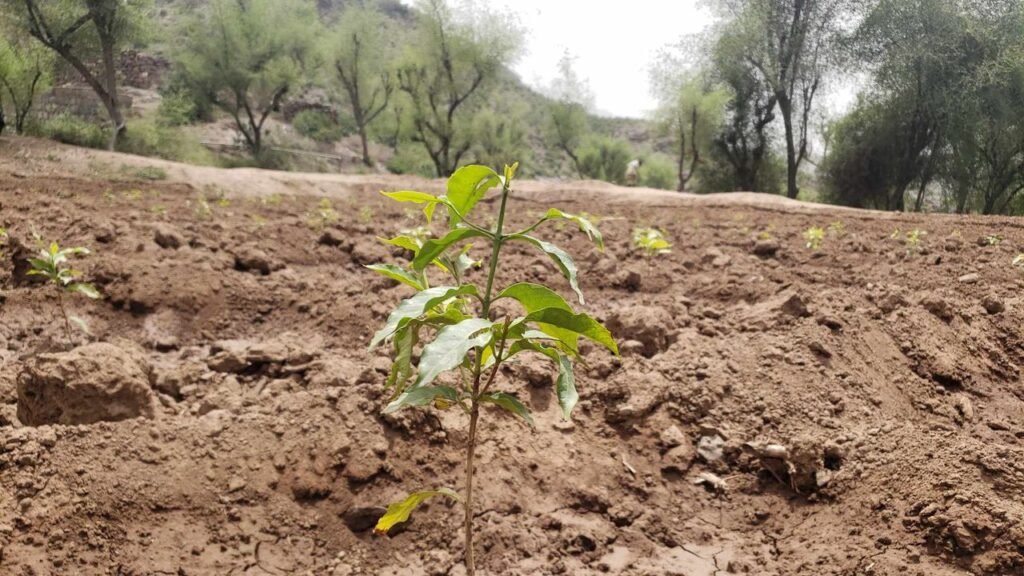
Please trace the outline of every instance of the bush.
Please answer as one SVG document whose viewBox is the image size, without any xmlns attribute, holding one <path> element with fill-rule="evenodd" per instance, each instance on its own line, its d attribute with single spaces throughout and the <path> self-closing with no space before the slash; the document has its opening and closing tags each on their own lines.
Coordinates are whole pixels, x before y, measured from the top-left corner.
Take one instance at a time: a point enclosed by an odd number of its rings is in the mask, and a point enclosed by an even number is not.
<svg viewBox="0 0 1024 576">
<path fill-rule="evenodd" d="M 321 110 L 310 109 L 299 112 L 294 118 L 292 124 L 297 132 L 315 141 L 325 143 L 335 142 L 351 132 L 329 114 Z"/>
<path fill-rule="evenodd" d="M 581 172 L 585 178 L 601 180 L 617 184 L 624 184 L 626 167 L 632 158 L 632 152 L 624 141 L 607 138 L 602 138 L 588 143 L 580 153 Z"/>
<path fill-rule="evenodd" d="M 44 121 L 29 130 L 33 134 L 58 141 L 67 144 L 84 147 L 101 149 L 106 148 L 109 143 L 109 134 L 100 126 L 68 113 L 63 113 Z"/>
<path fill-rule="evenodd" d="M 659 155 L 653 155 L 645 159 L 640 169 L 640 185 L 644 187 L 667 190 L 677 190 L 678 186 L 678 178 L 677 169 L 672 160 L 665 156 Z"/>
<path fill-rule="evenodd" d="M 197 137 L 184 128 L 164 125 L 162 119 L 142 118 L 129 124 L 128 129 L 118 143 L 118 150 L 128 153 L 199 165 L 217 165 L 218 163 L 214 154 L 201 144 Z"/>
<path fill-rule="evenodd" d="M 386 166 L 389 171 L 394 174 L 417 175 L 430 178 L 436 176 L 436 170 L 429 156 L 421 145 L 411 143 L 406 143 L 400 144 L 394 156 L 387 161 Z"/>
<path fill-rule="evenodd" d="M 199 120 L 199 115 L 196 104 L 192 97 L 187 93 L 179 91 L 170 93 L 163 96 L 158 109 L 158 123 L 163 126 L 168 127 L 175 127 L 189 125 Z"/>
</svg>

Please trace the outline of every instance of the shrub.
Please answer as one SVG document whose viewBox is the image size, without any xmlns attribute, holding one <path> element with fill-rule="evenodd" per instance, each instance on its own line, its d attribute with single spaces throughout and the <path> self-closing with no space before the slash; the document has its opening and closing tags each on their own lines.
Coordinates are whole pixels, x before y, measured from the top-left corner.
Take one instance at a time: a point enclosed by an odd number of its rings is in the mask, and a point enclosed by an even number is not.
<svg viewBox="0 0 1024 576">
<path fill-rule="evenodd" d="M 197 137 L 185 128 L 171 126 L 163 124 L 161 119 L 143 118 L 133 123 L 129 130 L 125 132 L 118 145 L 118 150 L 128 153 L 199 165 L 217 165 L 218 163 L 214 154 L 201 144 Z"/>
<path fill-rule="evenodd" d="M 417 175 L 425 177 L 431 177 L 435 175 L 435 168 L 424 148 L 413 143 L 402 143 L 398 148 L 395 154 L 387 161 L 386 166 L 389 171 L 394 174 Z"/>
<path fill-rule="evenodd" d="M 198 110 L 194 99 L 187 93 L 183 91 L 178 91 L 167 94 L 163 96 L 158 109 L 158 124 L 167 127 L 176 127 L 188 125 L 193 123 L 200 119 Z"/>
<path fill-rule="evenodd" d="M 631 159 L 632 154 L 627 144 L 623 141 L 607 138 L 601 138 L 589 142 L 580 153 L 580 167 L 583 178 L 601 180 L 617 184 L 624 184 L 626 168 Z"/>
<path fill-rule="evenodd" d="M 325 143 L 336 142 L 349 133 L 342 124 L 337 121 L 328 113 L 321 110 L 309 109 L 300 112 L 293 118 L 292 125 L 298 133 L 315 141 Z"/>
<path fill-rule="evenodd" d="M 640 169 L 640 185 L 645 187 L 666 190 L 676 190 L 678 186 L 678 177 L 677 170 L 671 159 L 661 155 L 650 155 L 643 163 Z"/>
<path fill-rule="evenodd" d="M 68 113 L 62 113 L 38 124 L 32 131 L 43 137 L 67 144 L 84 147 L 102 149 L 107 147 L 109 143 L 109 134 L 100 126 Z"/>
</svg>

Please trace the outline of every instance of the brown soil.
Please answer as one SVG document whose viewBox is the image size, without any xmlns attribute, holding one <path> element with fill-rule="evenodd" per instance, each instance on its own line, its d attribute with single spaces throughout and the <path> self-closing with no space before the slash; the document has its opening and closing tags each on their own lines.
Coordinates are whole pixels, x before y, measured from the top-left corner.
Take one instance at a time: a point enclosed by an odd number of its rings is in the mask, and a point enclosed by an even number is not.
<svg viewBox="0 0 1024 576">
<path fill-rule="evenodd" d="M 573 424 L 561 423 L 546 375 L 530 362 L 510 370 L 504 386 L 528 400 L 538 419 L 536 432 L 489 411 L 482 431 L 479 559 L 488 574 L 889 575 L 1024 575 L 1024 410 L 1021 272 L 1010 264 L 1024 244 L 1021 222 L 1015 219 L 894 215 L 813 207 L 755 195 L 700 198 L 582 183 L 526 183 L 511 204 L 519 224 L 549 205 L 601 215 L 609 250 L 598 254 L 568 228 L 550 227 L 546 234 L 578 257 L 589 311 L 609 322 L 626 352 L 620 361 L 594 349 L 578 381 L 582 399 Z M 383 176 L 324 176 L 198 169 L 23 140 L 0 139 L 0 223 L 12 232 L 0 272 L 0 575 L 462 575 L 459 510 L 438 500 L 392 537 L 374 537 L 369 529 L 385 504 L 416 488 L 460 485 L 465 422 L 458 414 L 415 411 L 381 417 L 386 351 L 367 353 L 368 338 L 407 291 L 363 269 L 361 264 L 398 258 L 373 240 L 418 224 L 415 214 L 376 195 L 380 188 L 439 188 L 439 183 Z M 30 283 L 11 259 L 33 235 L 95 249 L 79 266 L 108 296 L 102 303 L 76 299 L 71 308 L 89 323 L 93 339 L 120 347 L 132 382 L 150 380 L 155 417 L 76 425 L 21 426 L 17 413 L 17 389 L 43 353 L 60 353 L 67 344 L 47 286 Z M 563 282 L 545 258 L 513 251 L 500 280 Z M 661 226 L 676 245 L 671 255 L 647 259 L 630 246 L 631 229 L 639 225 Z M 803 230 L 839 221 L 846 226 L 815 252 L 804 247 Z M 138 165 L 164 165 L 169 178 L 158 183 L 120 179 Z M 895 228 L 929 232 L 916 253 L 891 236 Z M 325 226 L 311 220 L 321 199 L 328 198 L 340 219 Z M 998 233 L 996 246 L 977 240 Z"/>
</svg>

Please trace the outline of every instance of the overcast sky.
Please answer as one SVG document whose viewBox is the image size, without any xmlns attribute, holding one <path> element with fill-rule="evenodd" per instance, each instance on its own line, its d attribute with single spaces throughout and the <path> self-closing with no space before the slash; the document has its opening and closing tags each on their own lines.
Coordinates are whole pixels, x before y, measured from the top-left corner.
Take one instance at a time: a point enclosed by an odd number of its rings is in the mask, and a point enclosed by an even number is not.
<svg viewBox="0 0 1024 576">
<path fill-rule="evenodd" d="M 526 52 L 515 68 L 523 79 L 533 85 L 544 85 L 556 74 L 558 61 L 566 49 L 575 57 L 577 74 L 588 81 L 595 97 L 595 110 L 606 114 L 635 117 L 643 116 L 654 107 L 648 80 L 648 70 L 660 48 L 676 42 L 685 35 L 701 31 L 713 20 L 707 10 L 698 8 L 698 0 L 632 0 L 625 2 L 550 0 L 489 0 L 494 7 L 505 6 L 518 14 L 526 33 Z"/>
</svg>

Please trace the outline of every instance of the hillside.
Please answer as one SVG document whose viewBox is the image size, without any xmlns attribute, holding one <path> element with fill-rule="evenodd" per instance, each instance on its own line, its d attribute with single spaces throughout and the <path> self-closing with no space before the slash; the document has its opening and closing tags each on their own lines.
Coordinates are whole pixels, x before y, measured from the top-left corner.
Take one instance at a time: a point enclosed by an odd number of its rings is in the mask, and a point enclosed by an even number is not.
<svg viewBox="0 0 1024 576">
<path fill-rule="evenodd" d="M 602 255 L 565 229 L 544 232 L 577 256 L 589 312 L 608 322 L 625 352 L 621 360 L 591 349 L 577 382 L 582 401 L 572 424 L 559 420 L 546 372 L 530 361 L 501 377 L 537 414 L 537 431 L 488 413 L 483 431 L 480 560 L 487 574 L 760 575 L 994 576 L 1024 573 L 1024 470 L 1020 274 L 1010 263 L 1024 244 L 1023 226 L 1013 219 L 898 215 L 818 207 L 761 195 L 688 196 L 584 182 L 527 182 L 513 195 L 514 224 L 549 206 L 599 214 L 609 247 Z M 374 239 L 414 224 L 411 215 L 377 195 L 378 189 L 440 189 L 441 182 L 382 175 L 348 176 L 199 168 L 15 139 L 0 139 L 0 222 L 10 233 L 0 275 L 0 573 L 48 575 L 462 574 L 457 510 L 437 502 L 391 538 L 374 538 L 369 530 L 384 504 L 421 485 L 457 484 L 465 424 L 456 413 L 407 412 L 382 417 L 385 351 L 366 352 L 368 338 L 407 291 L 368 272 L 362 264 L 401 259 Z M 89 323 L 95 345 L 67 355 L 49 287 L 30 282 L 18 262 L 33 234 L 95 249 L 80 267 L 107 297 L 102 301 L 73 300 L 71 308 Z M 106 401 L 45 391 L 99 365 L 96 381 L 122 382 L 139 395 Z M 631 247 L 631 230 L 640 225 L 661 226 L 676 245 L 672 253 L 652 261 Z M 549 262 L 513 251 L 502 280 L 560 280 Z M 90 421 L 117 406 L 142 417 L 94 424 L 24 426 L 57 407 L 68 421 Z M 805 248 L 804 229 L 837 222 L 818 252 Z M 891 238 L 894 229 L 928 231 L 919 247 Z M 325 199 L 338 214 L 336 222 L 321 218 Z M 998 233 L 1001 242 L 974 241 Z"/>
</svg>

